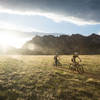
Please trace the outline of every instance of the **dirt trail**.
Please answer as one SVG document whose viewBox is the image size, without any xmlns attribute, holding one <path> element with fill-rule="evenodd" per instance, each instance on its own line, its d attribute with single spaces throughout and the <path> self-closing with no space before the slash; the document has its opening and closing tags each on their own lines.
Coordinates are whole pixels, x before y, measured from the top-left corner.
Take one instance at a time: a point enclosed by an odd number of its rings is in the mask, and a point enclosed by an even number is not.
<svg viewBox="0 0 100 100">
<path fill-rule="evenodd" d="M 100 72 L 99 71 L 94 73 L 92 72 L 86 72 L 80 75 L 83 75 L 89 78 L 91 78 L 95 79 L 100 80 Z M 57 67 L 59 68 L 55 68 L 58 70 L 68 72 L 69 73 L 78 74 L 80 73 L 74 72 L 72 71 L 67 68 L 61 67 Z"/>
</svg>

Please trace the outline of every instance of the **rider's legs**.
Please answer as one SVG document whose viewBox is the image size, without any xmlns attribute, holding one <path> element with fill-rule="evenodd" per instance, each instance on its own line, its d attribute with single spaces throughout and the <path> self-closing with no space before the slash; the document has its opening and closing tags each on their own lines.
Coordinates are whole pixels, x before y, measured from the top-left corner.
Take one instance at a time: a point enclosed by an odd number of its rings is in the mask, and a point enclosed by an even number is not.
<svg viewBox="0 0 100 100">
<path fill-rule="evenodd" d="M 55 65 L 57 68 L 58 64 L 58 60 L 55 60 Z"/>
</svg>

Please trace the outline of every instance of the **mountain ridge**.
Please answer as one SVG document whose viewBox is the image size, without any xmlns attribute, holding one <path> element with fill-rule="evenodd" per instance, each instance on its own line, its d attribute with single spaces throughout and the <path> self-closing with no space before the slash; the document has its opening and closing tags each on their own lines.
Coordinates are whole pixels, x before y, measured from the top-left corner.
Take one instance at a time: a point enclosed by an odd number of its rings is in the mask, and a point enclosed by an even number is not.
<svg viewBox="0 0 100 100">
<path fill-rule="evenodd" d="M 94 33 L 88 36 L 84 36 L 79 34 L 65 35 L 65 34 L 57 36 L 52 35 L 48 35 L 40 36 L 36 35 L 36 36 L 32 38 L 33 39 L 25 43 L 23 47 L 25 51 L 24 53 L 33 54 L 55 54 L 57 52 L 60 54 L 71 54 L 76 51 L 80 53 L 81 54 L 100 54 L 100 35 L 94 34 Z M 27 47 L 31 44 L 31 45 L 35 45 L 33 50 L 31 50 Z M 31 52 L 31 53 L 28 52 L 32 51 Z"/>
</svg>

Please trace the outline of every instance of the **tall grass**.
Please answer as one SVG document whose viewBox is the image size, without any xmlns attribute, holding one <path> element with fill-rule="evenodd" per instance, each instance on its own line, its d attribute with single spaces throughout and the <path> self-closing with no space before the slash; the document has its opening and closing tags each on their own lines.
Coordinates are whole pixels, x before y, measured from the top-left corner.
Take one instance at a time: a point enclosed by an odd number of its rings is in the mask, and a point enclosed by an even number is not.
<svg viewBox="0 0 100 100">
<path fill-rule="evenodd" d="M 20 56 L 14 55 L 16 56 L 1 56 L 0 59 L 0 100 L 100 100 L 100 56 L 98 55 L 94 55 L 90 56 L 85 55 L 80 56 L 82 60 L 82 64 L 84 64 L 85 73 L 83 74 L 78 74 L 77 72 L 73 72 L 68 69 L 68 66 L 70 62 L 71 56 L 62 56 L 60 57 L 60 61 L 63 65 L 64 66 L 60 67 L 57 68 L 53 66 L 54 61 L 53 60 L 53 56 Z"/>
</svg>

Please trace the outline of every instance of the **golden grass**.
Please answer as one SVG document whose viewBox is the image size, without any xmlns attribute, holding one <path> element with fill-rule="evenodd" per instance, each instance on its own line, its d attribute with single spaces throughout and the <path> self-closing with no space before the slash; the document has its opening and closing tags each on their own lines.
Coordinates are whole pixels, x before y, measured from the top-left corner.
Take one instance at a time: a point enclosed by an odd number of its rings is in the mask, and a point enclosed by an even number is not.
<svg viewBox="0 0 100 100">
<path fill-rule="evenodd" d="M 84 65 L 85 73 L 83 74 L 78 74 L 77 72 L 73 72 L 68 69 L 68 66 L 70 62 L 70 60 L 72 56 L 61 56 L 60 58 L 60 62 L 64 65 L 61 67 L 55 68 L 53 65 L 54 61 L 53 60 L 53 56 L 22 56 L 15 55 L 11 56 L 0 56 L 0 100 L 100 100 L 100 55 L 82 55 L 80 56 L 82 60 L 82 64 L 86 64 Z"/>
</svg>

